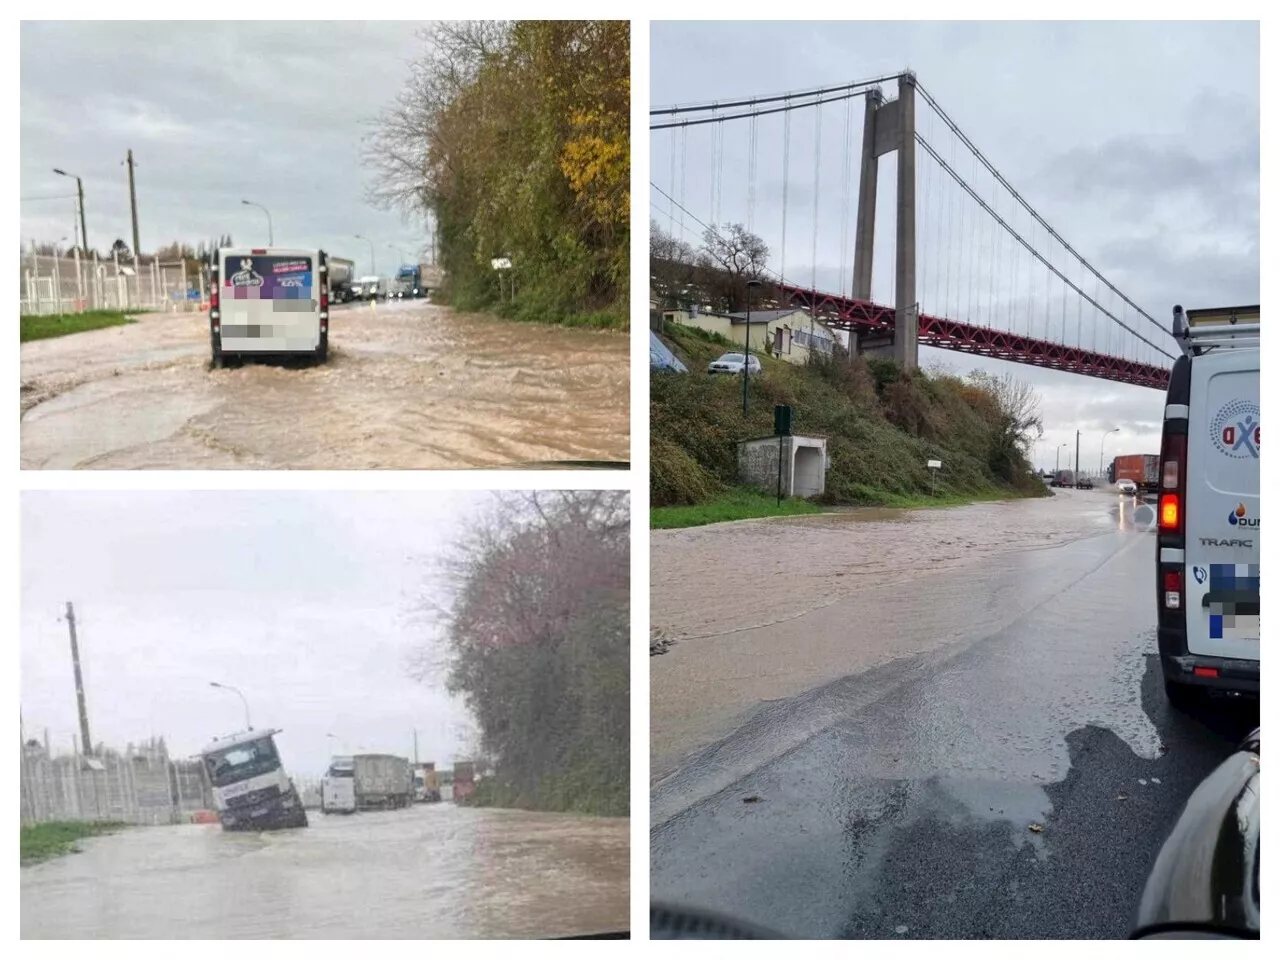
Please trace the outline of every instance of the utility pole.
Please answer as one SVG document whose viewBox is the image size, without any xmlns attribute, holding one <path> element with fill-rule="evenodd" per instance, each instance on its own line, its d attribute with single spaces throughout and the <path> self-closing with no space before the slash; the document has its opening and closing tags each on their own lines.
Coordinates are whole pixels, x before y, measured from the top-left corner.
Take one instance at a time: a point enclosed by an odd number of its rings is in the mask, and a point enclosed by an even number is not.
<svg viewBox="0 0 1280 960">
<path fill-rule="evenodd" d="M 133 254 L 136 262 L 140 254 L 140 245 L 134 171 L 135 167 L 131 148 L 127 152 L 127 161 L 132 223 Z"/>
<path fill-rule="evenodd" d="M 85 755 L 92 755 L 92 741 L 90 735 L 77 639 L 74 609 L 72 604 L 69 600 L 66 604 L 66 617 L 69 627 L 71 650 L 73 662 L 75 686 L 79 717 L 80 733 Z"/>
<path fill-rule="evenodd" d="M 1081 431 L 1077 430 L 1075 460 L 1075 470 L 1077 475 L 1075 477 L 1076 486 L 1079 486 L 1080 459 L 1079 456 L 1080 432 Z"/>
<path fill-rule="evenodd" d="M 414 752 L 414 765 L 417 766 L 419 762 L 418 749 L 418 740 L 417 731 L 415 728 L 413 732 Z"/>
</svg>

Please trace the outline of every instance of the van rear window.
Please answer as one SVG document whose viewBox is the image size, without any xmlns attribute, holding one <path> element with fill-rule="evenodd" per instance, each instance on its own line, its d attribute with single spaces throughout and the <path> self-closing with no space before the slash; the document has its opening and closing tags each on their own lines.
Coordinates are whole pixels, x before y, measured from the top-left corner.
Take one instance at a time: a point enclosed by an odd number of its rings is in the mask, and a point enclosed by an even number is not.
<svg viewBox="0 0 1280 960">
<path fill-rule="evenodd" d="M 313 265 L 311 257 L 251 256 L 227 256 L 223 272 L 224 300 L 310 300 L 312 296 Z"/>
</svg>

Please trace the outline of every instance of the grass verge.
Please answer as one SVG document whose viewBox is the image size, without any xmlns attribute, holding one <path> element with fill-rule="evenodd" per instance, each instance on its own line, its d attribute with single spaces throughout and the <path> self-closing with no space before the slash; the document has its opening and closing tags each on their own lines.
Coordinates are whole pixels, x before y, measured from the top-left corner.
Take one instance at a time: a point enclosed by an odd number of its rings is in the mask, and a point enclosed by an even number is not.
<svg viewBox="0 0 1280 960">
<path fill-rule="evenodd" d="M 82 332 L 136 322 L 121 311 L 99 310 L 73 314 L 43 315 L 24 315 L 20 317 L 20 341 L 24 342 L 52 338 Z"/>
<path fill-rule="evenodd" d="M 730 488 L 718 494 L 708 502 L 689 506 L 671 506 L 650 508 L 650 529 L 668 529 L 696 526 L 738 520 L 779 516 L 809 515 L 823 512 L 823 508 L 809 501 L 800 499 L 785 499 L 778 505 L 776 498 L 754 491 L 738 488 Z"/>
<path fill-rule="evenodd" d="M 78 851 L 74 843 L 85 838 L 118 831 L 125 828 L 127 823 L 111 821 L 89 822 L 71 821 L 56 821 L 29 826 L 22 826 L 20 837 L 20 861 L 22 865 L 39 862 Z"/>
<path fill-rule="evenodd" d="M 625 788 L 627 783 L 625 776 L 617 775 L 606 778 L 583 771 L 569 770 L 556 775 L 546 776 L 534 789 L 521 789 L 495 776 L 478 782 L 473 793 L 464 803 L 468 806 L 519 809 L 548 812 L 567 812 L 596 816 L 629 816 L 629 796 Z"/>
</svg>

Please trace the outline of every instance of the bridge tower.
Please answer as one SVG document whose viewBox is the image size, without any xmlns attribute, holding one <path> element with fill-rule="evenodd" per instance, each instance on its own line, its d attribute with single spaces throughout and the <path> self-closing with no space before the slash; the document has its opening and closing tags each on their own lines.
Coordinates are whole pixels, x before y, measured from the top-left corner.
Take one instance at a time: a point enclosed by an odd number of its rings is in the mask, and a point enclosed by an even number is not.
<svg viewBox="0 0 1280 960">
<path fill-rule="evenodd" d="M 908 71 L 898 79 L 898 99 L 886 102 L 880 88 L 869 90 L 866 96 L 855 239 L 852 297 L 870 301 L 879 156 L 897 151 L 897 189 L 895 271 L 895 318 L 892 355 L 905 371 L 918 367 L 918 303 L 916 293 L 916 206 L 915 75 Z"/>
</svg>

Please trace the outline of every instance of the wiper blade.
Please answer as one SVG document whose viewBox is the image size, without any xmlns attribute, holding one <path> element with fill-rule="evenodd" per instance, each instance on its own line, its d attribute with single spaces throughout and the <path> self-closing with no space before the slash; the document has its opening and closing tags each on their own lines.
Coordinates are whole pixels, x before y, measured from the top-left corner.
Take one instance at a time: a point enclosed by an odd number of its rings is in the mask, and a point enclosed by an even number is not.
<svg viewBox="0 0 1280 960">
<path fill-rule="evenodd" d="M 630 461 L 596 460 L 548 460 L 546 461 L 529 461 L 506 464 L 503 468 L 510 469 L 562 468 L 573 469 L 605 469 L 630 470 Z"/>
</svg>

